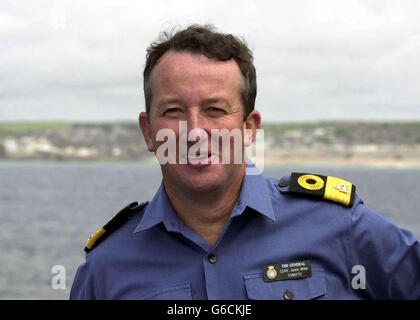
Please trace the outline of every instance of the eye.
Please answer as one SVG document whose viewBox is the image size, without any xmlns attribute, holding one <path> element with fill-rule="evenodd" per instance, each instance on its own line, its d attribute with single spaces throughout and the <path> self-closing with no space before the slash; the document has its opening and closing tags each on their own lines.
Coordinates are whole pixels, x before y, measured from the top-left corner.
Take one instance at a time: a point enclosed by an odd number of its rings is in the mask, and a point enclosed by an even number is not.
<svg viewBox="0 0 420 320">
<path fill-rule="evenodd" d="M 179 108 L 174 107 L 170 108 L 169 108 L 164 111 L 164 114 L 167 115 L 177 115 L 177 114 L 182 112 L 183 111 Z"/>
<path fill-rule="evenodd" d="M 210 107 L 206 110 L 212 114 L 217 115 L 221 115 L 225 114 L 225 110 L 217 107 Z"/>
</svg>

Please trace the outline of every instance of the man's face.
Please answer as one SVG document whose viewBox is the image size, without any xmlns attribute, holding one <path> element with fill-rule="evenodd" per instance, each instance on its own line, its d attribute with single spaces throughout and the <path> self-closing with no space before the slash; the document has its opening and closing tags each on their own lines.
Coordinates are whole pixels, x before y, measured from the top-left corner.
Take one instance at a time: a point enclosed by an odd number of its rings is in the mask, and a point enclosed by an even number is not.
<svg viewBox="0 0 420 320">
<path fill-rule="evenodd" d="M 193 191 L 206 192 L 229 185 L 243 174 L 245 167 L 245 162 L 233 163 L 233 143 L 230 143 L 231 160 L 229 164 L 222 163 L 221 148 L 222 144 L 220 139 L 219 150 L 212 145 L 210 137 L 213 129 L 226 129 L 230 132 L 234 129 L 241 132 L 249 125 L 248 120 L 244 122 L 244 110 L 240 94 L 242 82 L 242 77 L 239 67 L 233 59 L 226 61 L 218 61 L 197 53 L 169 51 L 164 54 L 151 73 L 152 102 L 149 115 L 142 113 L 140 117 L 140 123 L 149 151 L 157 153 L 158 148 L 165 142 L 156 140 L 158 131 L 162 129 L 169 129 L 176 133 L 176 164 L 162 164 L 162 171 L 165 182 L 172 186 Z M 198 165 L 191 155 L 183 164 L 178 161 L 183 155 L 178 153 L 181 138 L 186 139 L 185 135 L 179 131 L 181 120 L 186 126 L 186 133 L 199 129 L 204 130 L 208 136 L 208 140 L 202 140 L 206 145 L 206 153 Z M 195 142 L 188 142 L 187 153 Z M 219 157 L 219 164 L 214 164 L 215 157 Z M 256 111 L 250 118 L 254 120 Z M 241 139 L 242 148 L 245 140 Z M 257 121 L 259 127 L 259 113 Z"/>
</svg>

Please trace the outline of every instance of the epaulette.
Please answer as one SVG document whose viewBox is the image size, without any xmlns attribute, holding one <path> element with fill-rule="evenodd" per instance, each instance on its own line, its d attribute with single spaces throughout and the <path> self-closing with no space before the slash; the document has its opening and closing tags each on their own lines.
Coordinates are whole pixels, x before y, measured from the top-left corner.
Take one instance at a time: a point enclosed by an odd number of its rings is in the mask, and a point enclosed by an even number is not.
<svg viewBox="0 0 420 320">
<path fill-rule="evenodd" d="M 350 207 L 353 205 L 355 198 L 356 190 L 356 186 L 351 183 L 341 179 L 329 176 L 318 175 L 305 173 L 294 173 L 291 174 L 289 186 L 289 192 L 314 196 L 340 203 L 345 206 Z"/>
<path fill-rule="evenodd" d="M 139 205 L 137 202 L 132 202 L 112 216 L 104 226 L 90 236 L 84 249 L 86 253 L 90 252 L 91 250 L 104 240 L 112 233 L 118 229 L 129 220 L 135 211 L 131 210 L 131 209 Z M 139 206 L 145 205 L 147 203 L 143 203 Z"/>
</svg>

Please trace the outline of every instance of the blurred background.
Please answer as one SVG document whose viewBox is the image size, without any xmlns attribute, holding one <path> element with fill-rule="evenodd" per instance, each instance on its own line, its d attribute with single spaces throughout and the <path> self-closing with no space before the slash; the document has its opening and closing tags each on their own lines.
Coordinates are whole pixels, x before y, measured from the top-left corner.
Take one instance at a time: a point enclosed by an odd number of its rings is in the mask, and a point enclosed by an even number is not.
<svg viewBox="0 0 420 320">
<path fill-rule="evenodd" d="M 102 226 L 114 213 L 130 202 L 151 200 L 161 181 L 160 168 L 146 149 L 137 122 L 139 112 L 144 111 L 142 76 L 147 46 L 163 31 L 184 27 L 193 23 L 212 23 L 219 31 L 244 37 L 254 54 L 258 85 L 256 107 L 262 114 L 264 131 L 265 175 L 279 178 L 293 171 L 304 171 L 336 176 L 353 182 L 364 202 L 401 227 L 409 229 L 420 238 L 420 222 L 418 206 L 415 200 L 420 192 L 420 81 L 420 2 L 416 0 L 395 1 L 375 0 L 310 1 L 151 1 L 11 1 L 3 0 L 0 4 L 0 264 L 0 299 L 67 299 L 77 267 L 84 261 L 83 247 L 89 235 Z M 52 267 L 64 265 L 66 273 L 66 289 L 52 289 Z"/>
</svg>

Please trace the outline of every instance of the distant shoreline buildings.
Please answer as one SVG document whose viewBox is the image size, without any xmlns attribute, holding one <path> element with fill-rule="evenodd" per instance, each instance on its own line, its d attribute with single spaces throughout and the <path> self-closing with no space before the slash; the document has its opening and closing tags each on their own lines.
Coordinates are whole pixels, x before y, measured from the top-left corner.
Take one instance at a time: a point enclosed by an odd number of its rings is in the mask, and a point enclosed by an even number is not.
<svg viewBox="0 0 420 320">
<path fill-rule="evenodd" d="M 304 162 L 346 164 L 388 164 L 420 166 L 420 122 L 410 123 L 345 123 L 271 124 L 264 125 L 264 151 L 266 163 L 285 163 Z M 0 122 L 0 159 L 17 160 L 80 161 L 153 161 L 153 155 L 147 151 L 141 132 L 136 124 L 128 123 L 104 124 L 72 124 L 60 125 L 45 123 L 41 125 L 8 124 L 3 126 Z"/>
</svg>

